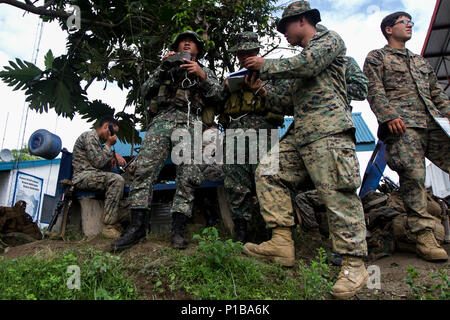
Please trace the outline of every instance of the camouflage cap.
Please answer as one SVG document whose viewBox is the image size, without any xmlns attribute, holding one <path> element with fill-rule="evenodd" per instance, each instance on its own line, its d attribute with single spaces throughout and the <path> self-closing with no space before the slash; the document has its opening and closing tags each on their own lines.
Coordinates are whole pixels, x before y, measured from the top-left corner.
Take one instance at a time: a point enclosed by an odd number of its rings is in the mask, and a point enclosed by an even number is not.
<svg viewBox="0 0 450 320">
<path fill-rule="evenodd" d="M 171 51 L 172 50 L 177 52 L 178 46 L 182 38 L 186 36 L 191 36 L 194 40 L 198 47 L 199 52 L 198 57 L 201 57 L 203 53 L 204 47 L 204 43 L 203 41 L 198 34 L 193 31 L 189 30 L 186 31 L 179 34 L 178 34 L 175 40 L 170 47 Z"/>
<path fill-rule="evenodd" d="M 237 35 L 236 45 L 229 49 L 230 52 L 245 51 L 263 48 L 263 46 L 259 43 L 257 34 L 253 32 L 243 32 Z"/>
<path fill-rule="evenodd" d="M 277 26 L 277 30 L 284 35 L 285 31 L 286 23 L 288 19 L 296 16 L 299 16 L 308 12 L 309 12 L 314 15 L 318 23 L 320 20 L 321 22 L 320 13 L 317 9 L 311 9 L 310 5 L 308 1 L 297 1 L 292 3 L 283 11 L 282 18 L 279 22 Z"/>
</svg>

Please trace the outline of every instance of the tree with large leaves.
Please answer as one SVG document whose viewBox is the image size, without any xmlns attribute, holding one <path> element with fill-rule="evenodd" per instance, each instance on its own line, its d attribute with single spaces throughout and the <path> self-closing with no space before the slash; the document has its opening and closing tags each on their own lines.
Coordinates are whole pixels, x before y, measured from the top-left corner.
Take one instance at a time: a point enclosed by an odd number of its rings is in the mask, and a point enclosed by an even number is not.
<svg viewBox="0 0 450 320">
<path fill-rule="evenodd" d="M 170 1 L 90 0 L 56 0 L 34 1 L 0 0 L 0 4 L 13 6 L 33 14 L 38 14 L 45 22 L 57 20 L 62 30 L 67 31 L 67 54 L 55 58 L 50 50 L 45 57 L 45 71 L 29 62 L 18 59 L 9 62 L 0 73 L 0 78 L 15 90 L 24 90 L 29 107 L 41 113 L 53 108 L 57 114 L 72 119 L 77 113 L 89 122 L 97 121 L 106 114 L 114 114 L 114 108 L 98 100 L 89 101 L 86 91 L 93 81 L 103 81 L 116 83 L 123 90 L 128 90 L 127 99 L 122 111 L 116 114 L 120 122 L 119 140 L 134 143 L 140 141 L 135 127 L 145 128 L 147 122 L 145 105 L 139 95 L 139 89 L 146 78 L 160 63 L 161 55 L 168 47 L 178 33 L 190 29 L 200 34 L 206 42 L 206 53 L 203 62 L 222 79 L 227 72 L 236 70 L 236 58 L 228 52 L 237 33 L 251 30 L 266 38 L 271 43 L 266 50 L 270 51 L 278 45 L 280 40 L 274 31 L 275 20 L 271 17 L 278 8 L 275 0 L 174 0 Z M 72 15 L 76 5 L 80 10 L 80 30 L 68 30 L 67 21 Z M 127 112 L 132 106 L 136 107 L 134 113 Z"/>
</svg>

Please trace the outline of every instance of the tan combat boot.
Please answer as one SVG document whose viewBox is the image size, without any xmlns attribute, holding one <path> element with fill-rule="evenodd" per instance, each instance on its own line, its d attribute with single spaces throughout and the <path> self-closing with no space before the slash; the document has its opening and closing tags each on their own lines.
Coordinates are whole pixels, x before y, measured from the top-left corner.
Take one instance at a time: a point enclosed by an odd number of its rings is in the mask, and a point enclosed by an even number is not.
<svg viewBox="0 0 450 320">
<path fill-rule="evenodd" d="M 108 239 L 112 239 L 116 240 L 116 239 L 120 238 L 121 234 L 120 228 L 121 230 L 121 228 L 115 225 L 105 225 L 102 231 L 102 236 Z"/>
<path fill-rule="evenodd" d="M 448 260 L 448 256 L 446 251 L 439 245 L 436 239 L 432 230 L 426 230 L 419 233 L 417 237 L 416 249 L 418 255 L 425 260 L 430 261 L 444 261 Z"/>
<path fill-rule="evenodd" d="M 272 236 L 271 240 L 262 243 L 258 245 L 251 243 L 246 243 L 244 246 L 243 252 L 248 255 L 253 257 L 266 259 L 275 262 L 277 262 L 286 267 L 290 267 L 294 266 L 295 262 L 295 253 L 294 242 L 292 238 L 291 228 L 283 228 L 279 227 L 272 230 Z"/>
<path fill-rule="evenodd" d="M 338 278 L 333 288 L 332 294 L 335 298 L 342 299 L 346 299 L 352 297 L 366 285 L 369 275 L 365 267 L 363 259 L 359 257 L 348 256 L 344 256 L 340 273 L 339 272 Z"/>
</svg>

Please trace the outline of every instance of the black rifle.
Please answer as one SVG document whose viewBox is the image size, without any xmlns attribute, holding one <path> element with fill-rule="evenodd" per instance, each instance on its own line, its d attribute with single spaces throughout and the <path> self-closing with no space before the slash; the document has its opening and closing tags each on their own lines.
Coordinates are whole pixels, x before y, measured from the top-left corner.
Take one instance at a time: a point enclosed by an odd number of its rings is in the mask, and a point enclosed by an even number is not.
<svg viewBox="0 0 450 320">
<path fill-rule="evenodd" d="M 386 193 L 390 193 L 398 190 L 399 188 L 399 187 L 396 183 L 386 176 L 383 175 L 381 179 L 381 182 L 383 182 L 383 185 L 380 184 L 378 188 L 381 192 Z"/>
<path fill-rule="evenodd" d="M 57 237 L 64 238 L 67 222 L 69 211 L 71 207 L 72 203 L 73 183 L 69 180 L 64 179 L 59 182 L 64 186 L 63 193 L 60 200 L 56 206 L 52 219 L 47 230 L 43 236 L 50 237 Z M 52 233 L 52 230 L 58 219 L 62 214 L 62 220 L 61 229 L 60 233 Z"/>
</svg>

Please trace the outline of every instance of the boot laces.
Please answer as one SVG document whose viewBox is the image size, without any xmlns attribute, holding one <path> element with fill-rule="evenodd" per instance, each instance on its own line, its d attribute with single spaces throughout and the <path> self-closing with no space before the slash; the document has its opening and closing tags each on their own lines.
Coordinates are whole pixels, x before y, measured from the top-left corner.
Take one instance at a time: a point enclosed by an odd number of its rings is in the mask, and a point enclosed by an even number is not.
<svg viewBox="0 0 450 320">
<path fill-rule="evenodd" d="M 340 272 L 338 278 L 347 277 L 350 275 L 350 269 L 351 265 L 350 263 L 350 259 L 346 257 L 344 257 L 342 263 L 341 271 Z"/>
<path fill-rule="evenodd" d="M 433 233 L 431 231 L 427 231 L 423 234 L 422 238 L 425 244 L 429 246 L 439 247 L 439 246 L 435 238 Z"/>
</svg>

